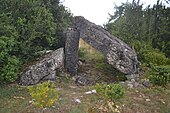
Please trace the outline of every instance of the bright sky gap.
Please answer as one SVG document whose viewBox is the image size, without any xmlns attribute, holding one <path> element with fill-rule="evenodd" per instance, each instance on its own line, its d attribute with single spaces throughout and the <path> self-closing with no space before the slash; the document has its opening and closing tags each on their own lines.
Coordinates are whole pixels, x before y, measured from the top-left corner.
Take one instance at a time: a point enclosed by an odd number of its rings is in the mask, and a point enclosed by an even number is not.
<svg viewBox="0 0 170 113">
<path fill-rule="evenodd" d="M 63 2 L 64 6 L 65 6 L 69 9 L 70 9 L 74 16 L 83 16 L 87 19 L 96 24 L 101 25 L 106 24 L 104 23 L 108 22 L 109 14 L 113 14 L 114 12 L 114 4 L 119 5 L 121 5 L 121 3 L 125 3 L 127 0 L 64 0 Z M 157 2 L 157 0 L 139 0 L 141 1 L 139 2 L 144 4 L 144 7 L 150 4 L 151 5 L 156 4 Z M 128 0 L 130 2 L 133 0 Z"/>
</svg>

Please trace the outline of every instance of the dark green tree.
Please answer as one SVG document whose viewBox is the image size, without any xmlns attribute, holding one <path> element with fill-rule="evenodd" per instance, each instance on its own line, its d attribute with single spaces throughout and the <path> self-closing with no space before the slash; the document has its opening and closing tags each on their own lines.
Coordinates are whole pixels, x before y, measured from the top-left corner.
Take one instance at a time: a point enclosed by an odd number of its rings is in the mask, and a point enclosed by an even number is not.
<svg viewBox="0 0 170 113">
<path fill-rule="evenodd" d="M 66 7 L 61 4 L 60 1 L 61 0 L 43 0 L 43 3 L 48 10 L 49 8 L 49 11 L 53 14 L 54 20 L 54 21 L 56 24 L 56 32 L 54 36 L 54 40 L 52 48 L 55 49 L 59 47 L 62 47 L 65 43 L 65 35 L 67 28 L 71 25 L 73 20 L 71 19 L 73 18 L 71 13 L 70 11 L 66 9 Z"/>
<path fill-rule="evenodd" d="M 16 40 L 18 33 L 15 28 L 12 24 L 12 18 L 10 13 L 1 13 L 0 16 L 0 22 L 1 20 L 0 27 L 0 84 L 6 82 L 12 82 L 16 80 L 18 76 L 17 75 L 19 71 L 20 63 L 19 59 L 15 56 L 15 50 L 16 52 L 18 48 L 18 44 L 19 44 Z"/>
<path fill-rule="evenodd" d="M 159 51 L 163 52 L 168 56 L 170 56 L 169 50 L 170 37 L 169 32 L 170 34 L 170 28 L 169 26 L 170 22 L 169 20 L 170 16 L 169 11 L 170 11 L 169 7 L 164 6 L 159 0 L 156 2 L 158 3 L 153 6 L 153 8 L 149 6 L 144 9 L 142 4 L 139 4 L 139 0 L 137 1 L 133 0 L 132 3 L 124 3 L 120 6 L 115 6 L 116 11 L 114 15 L 110 15 L 110 19 L 108 23 L 105 26 L 106 29 L 115 36 L 116 36 L 128 43 L 139 51 L 143 48 L 149 47 L 151 49 L 159 49 Z M 139 45 L 144 45 L 140 47 L 139 46 Z"/>
<path fill-rule="evenodd" d="M 63 5 L 59 3 L 59 0 L 0 0 L 0 36 L 0 81 L 3 81 L 12 82 L 16 80 L 18 76 L 17 75 L 19 71 L 22 64 L 27 62 L 37 57 L 37 53 L 40 51 L 47 49 L 56 49 L 59 47 L 64 46 L 64 33 L 69 25 L 71 24 L 72 20 L 72 16 L 70 12 L 66 10 L 66 9 Z"/>
</svg>

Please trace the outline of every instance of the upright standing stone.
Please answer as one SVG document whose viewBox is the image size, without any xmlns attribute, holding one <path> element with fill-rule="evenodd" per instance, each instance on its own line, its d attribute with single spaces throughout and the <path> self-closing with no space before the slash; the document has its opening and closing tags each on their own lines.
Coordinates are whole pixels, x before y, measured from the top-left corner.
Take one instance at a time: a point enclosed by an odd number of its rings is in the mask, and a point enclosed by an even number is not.
<svg viewBox="0 0 170 113">
<path fill-rule="evenodd" d="M 65 69 L 69 72 L 70 72 L 71 75 L 76 75 L 77 73 L 77 69 L 78 55 L 79 39 L 80 37 L 79 32 L 75 29 L 73 28 L 69 28 L 67 32 L 67 37 L 65 45 Z"/>
</svg>

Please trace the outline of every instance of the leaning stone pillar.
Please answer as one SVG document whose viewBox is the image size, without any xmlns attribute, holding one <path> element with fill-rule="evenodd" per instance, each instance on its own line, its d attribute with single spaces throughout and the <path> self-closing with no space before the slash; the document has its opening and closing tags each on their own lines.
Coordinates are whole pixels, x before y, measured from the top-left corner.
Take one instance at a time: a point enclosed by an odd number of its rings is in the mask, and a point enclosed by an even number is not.
<svg viewBox="0 0 170 113">
<path fill-rule="evenodd" d="M 78 66 L 77 65 L 78 60 L 78 56 L 79 40 L 80 36 L 79 32 L 75 29 L 74 28 L 70 28 L 70 30 L 69 28 L 66 35 L 67 37 L 65 45 L 65 69 L 73 76 L 77 74 L 77 70 Z"/>
</svg>

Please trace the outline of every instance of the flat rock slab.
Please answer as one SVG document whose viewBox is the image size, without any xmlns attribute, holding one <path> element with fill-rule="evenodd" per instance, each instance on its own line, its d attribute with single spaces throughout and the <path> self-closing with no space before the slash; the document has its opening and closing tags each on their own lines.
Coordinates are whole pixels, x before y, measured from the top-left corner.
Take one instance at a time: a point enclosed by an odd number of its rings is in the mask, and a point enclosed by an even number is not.
<svg viewBox="0 0 170 113">
<path fill-rule="evenodd" d="M 35 64 L 28 67 L 25 71 L 21 72 L 20 80 L 20 84 L 23 85 L 31 85 L 39 83 L 42 80 L 55 80 L 55 78 L 57 70 L 61 68 L 62 66 L 63 68 L 64 52 L 63 48 L 60 48 L 44 56 L 41 60 L 36 62 Z"/>
</svg>

